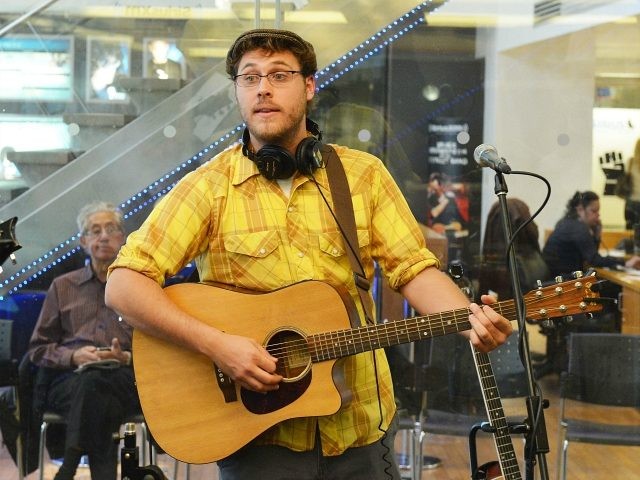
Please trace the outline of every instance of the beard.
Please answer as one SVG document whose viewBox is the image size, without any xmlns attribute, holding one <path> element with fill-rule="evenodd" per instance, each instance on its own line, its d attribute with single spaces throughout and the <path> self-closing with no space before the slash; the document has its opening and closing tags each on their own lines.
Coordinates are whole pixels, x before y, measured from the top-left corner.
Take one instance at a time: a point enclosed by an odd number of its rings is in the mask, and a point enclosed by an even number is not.
<svg viewBox="0 0 640 480">
<path fill-rule="evenodd" d="M 300 135 L 301 126 L 305 126 L 306 103 L 301 103 L 300 105 L 288 111 L 282 110 L 273 118 L 265 119 L 260 118 L 254 111 L 254 106 L 245 109 L 241 111 L 242 117 L 247 125 L 252 138 L 257 144 L 273 144 L 285 147 L 290 143 L 294 142 Z"/>
</svg>

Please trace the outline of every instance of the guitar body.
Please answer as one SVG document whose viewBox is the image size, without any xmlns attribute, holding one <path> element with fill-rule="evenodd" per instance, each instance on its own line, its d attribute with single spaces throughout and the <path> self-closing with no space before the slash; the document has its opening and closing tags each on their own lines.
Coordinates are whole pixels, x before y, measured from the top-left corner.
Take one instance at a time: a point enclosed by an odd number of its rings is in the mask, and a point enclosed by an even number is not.
<svg viewBox="0 0 640 480">
<path fill-rule="evenodd" d="M 479 467 L 478 466 L 478 470 L 472 478 L 475 480 L 507 480 L 502 475 L 501 469 L 498 461 L 493 461 L 485 464 Z"/>
<path fill-rule="evenodd" d="M 333 359 L 311 365 L 302 354 L 302 364 L 291 363 L 286 371 L 278 372 L 291 379 L 281 383 L 279 390 L 265 394 L 258 394 L 233 386 L 237 399 L 227 402 L 217 379 L 215 366 L 208 357 L 136 330 L 133 337 L 135 378 L 145 419 L 154 438 L 169 455 L 182 461 L 195 464 L 212 462 L 230 455 L 269 428 L 282 421 L 298 417 L 321 416 L 336 413 L 347 396 L 341 381 L 341 370 Z M 228 333 L 252 338 L 266 346 L 269 341 L 276 347 L 283 335 L 289 339 L 326 331 L 348 329 L 355 308 L 344 295 L 324 282 L 308 281 L 268 293 L 251 293 L 193 283 L 172 285 L 164 291 L 181 309 L 202 321 Z M 282 325 L 293 325 L 290 330 Z"/>
</svg>

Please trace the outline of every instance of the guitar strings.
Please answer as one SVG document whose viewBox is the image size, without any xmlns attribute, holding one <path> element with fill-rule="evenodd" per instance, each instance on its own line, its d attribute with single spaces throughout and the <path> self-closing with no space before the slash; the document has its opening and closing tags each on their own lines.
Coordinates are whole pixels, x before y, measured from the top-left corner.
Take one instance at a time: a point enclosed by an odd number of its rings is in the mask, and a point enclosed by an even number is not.
<svg viewBox="0 0 640 480">
<path fill-rule="evenodd" d="M 493 433 L 494 442 L 499 454 L 498 459 L 503 474 L 515 473 L 519 473 L 519 466 L 509 431 L 509 425 L 505 415 L 497 383 L 490 360 L 489 354 L 478 351 L 472 345 L 471 348 L 473 352 L 478 375 L 482 389 L 482 394 L 484 401 L 487 415 L 490 425 L 497 430 Z"/>
<path fill-rule="evenodd" d="M 407 342 L 414 341 L 410 337 L 429 331 L 430 336 L 437 336 L 441 333 L 434 335 L 434 331 L 442 331 L 442 335 L 457 332 L 461 324 L 468 324 L 469 308 L 444 312 L 387 323 L 329 332 L 314 334 L 307 337 L 268 345 L 268 352 L 278 358 L 297 358 L 304 361 L 287 363 L 292 367 L 302 367 L 308 364 L 309 359 L 316 360 L 335 358 L 359 352 L 358 347 L 363 347 L 367 345 L 374 348 L 382 348 L 381 343 L 378 339 L 407 337 Z M 491 305 L 494 309 L 504 316 L 509 316 L 516 313 L 514 300 L 509 300 Z M 532 306 L 550 298 L 559 297 L 555 291 L 550 294 L 525 300 L 525 306 Z M 547 317 L 554 317 L 556 311 L 566 314 L 560 306 L 547 309 Z M 418 324 L 423 320 L 430 318 L 435 317 L 425 324 Z M 397 330 L 399 323 L 406 327 L 401 331 Z M 463 320 L 457 320 L 462 314 Z M 315 350 L 315 355 L 311 354 L 311 350 Z M 341 354 L 344 349 L 347 354 Z M 336 355 L 337 350 L 340 354 Z"/>
<path fill-rule="evenodd" d="M 461 309 L 448 312 L 440 313 L 440 322 L 436 320 L 425 325 L 418 325 L 417 322 L 431 316 L 438 316 L 439 314 L 434 314 L 427 316 L 401 320 L 387 324 L 380 324 L 373 326 L 366 326 L 355 329 L 348 329 L 311 335 L 307 339 L 318 339 L 313 344 L 318 349 L 325 350 L 339 348 L 348 348 L 358 345 L 353 343 L 353 339 L 373 332 L 375 336 L 363 339 L 358 343 L 362 345 L 368 344 L 372 345 L 372 338 L 376 339 L 382 337 L 388 338 L 405 336 L 423 332 L 427 329 L 431 330 L 430 334 L 434 337 L 433 330 L 443 330 L 443 334 L 454 333 L 460 323 L 468 323 L 469 309 Z M 278 354 L 279 350 L 297 354 L 308 353 L 309 345 L 305 338 L 273 345 L 269 348 L 270 353 Z M 492 306 L 504 314 L 509 315 L 516 312 L 512 300 L 499 303 Z M 455 324 L 451 324 L 451 319 L 455 319 L 464 311 L 464 320 Z M 409 327 L 400 332 L 396 329 L 399 322 Z M 531 305 L 547 297 L 539 297 L 529 301 Z M 348 344 L 335 343 L 342 336 L 342 341 L 348 340 Z M 558 307 L 549 311 L 562 310 Z"/>
</svg>

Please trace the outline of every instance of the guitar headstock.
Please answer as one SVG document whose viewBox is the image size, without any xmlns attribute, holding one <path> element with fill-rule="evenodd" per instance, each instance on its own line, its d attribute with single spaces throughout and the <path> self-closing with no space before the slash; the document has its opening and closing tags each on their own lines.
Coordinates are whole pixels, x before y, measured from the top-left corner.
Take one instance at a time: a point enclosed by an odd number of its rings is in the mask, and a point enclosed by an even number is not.
<svg viewBox="0 0 640 480">
<path fill-rule="evenodd" d="M 574 279 L 558 283 L 545 287 L 541 287 L 528 293 L 524 297 L 527 321 L 542 321 L 558 317 L 584 313 L 590 313 L 602 310 L 603 306 L 599 294 L 592 287 L 599 281 L 594 273 Z"/>
</svg>

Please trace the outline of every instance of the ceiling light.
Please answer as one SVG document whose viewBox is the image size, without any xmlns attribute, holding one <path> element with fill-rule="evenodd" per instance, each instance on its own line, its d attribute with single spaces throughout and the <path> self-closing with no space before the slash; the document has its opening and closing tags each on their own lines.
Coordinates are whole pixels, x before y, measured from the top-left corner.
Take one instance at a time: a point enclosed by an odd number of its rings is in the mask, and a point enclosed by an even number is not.
<svg viewBox="0 0 640 480">
<path fill-rule="evenodd" d="M 596 76 L 598 78 L 622 78 L 635 79 L 640 78 L 640 73 L 626 72 L 603 72 L 601 73 L 597 73 Z"/>
<path fill-rule="evenodd" d="M 81 7 L 70 11 L 71 15 L 95 18 L 135 18 L 158 19 L 215 19 L 220 20 L 231 19 L 235 19 L 234 14 L 229 10 L 214 8 L 178 7 L 171 6 L 167 7 L 157 6 L 99 6 L 95 7 Z"/>
<path fill-rule="evenodd" d="M 286 22 L 293 23 L 311 23 L 334 24 L 347 24 L 348 22 L 344 14 L 340 11 L 328 10 L 330 11 L 317 11 L 305 10 L 303 11 L 296 11 L 286 12 L 284 17 Z"/>
<path fill-rule="evenodd" d="M 468 15 L 462 14 L 448 14 L 433 12 L 425 14 L 425 20 L 429 26 L 436 27 L 449 27 L 470 28 L 493 27 L 521 27 L 527 25 L 531 25 L 531 19 L 525 16 L 509 15 L 503 15 L 499 16 L 490 14 L 485 15 L 479 14 Z"/>
<path fill-rule="evenodd" d="M 280 0 L 279 2 L 281 10 L 299 10 L 308 5 L 308 0 Z M 231 9 L 235 11 L 239 9 L 250 8 L 255 10 L 255 1 L 251 0 L 229 0 L 231 4 Z M 276 4 L 276 0 L 260 0 L 260 6 L 261 12 L 266 4 L 266 9 L 275 8 Z"/>
</svg>

